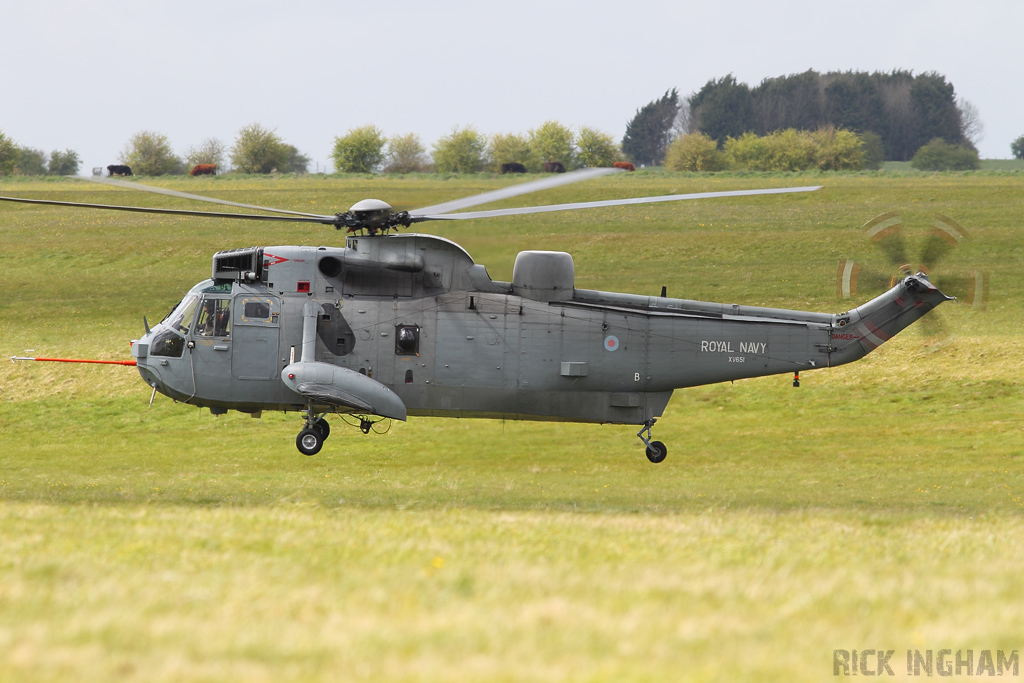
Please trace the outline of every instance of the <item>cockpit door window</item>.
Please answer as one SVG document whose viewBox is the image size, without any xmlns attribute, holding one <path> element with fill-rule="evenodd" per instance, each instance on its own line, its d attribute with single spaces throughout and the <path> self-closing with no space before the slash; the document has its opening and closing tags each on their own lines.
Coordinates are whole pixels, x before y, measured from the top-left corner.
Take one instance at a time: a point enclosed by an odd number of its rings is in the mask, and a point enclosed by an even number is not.
<svg viewBox="0 0 1024 683">
<path fill-rule="evenodd" d="M 195 334 L 200 337 L 211 337 L 226 338 L 230 336 L 230 299 L 218 299 L 206 297 L 200 307 L 195 326 Z"/>
</svg>

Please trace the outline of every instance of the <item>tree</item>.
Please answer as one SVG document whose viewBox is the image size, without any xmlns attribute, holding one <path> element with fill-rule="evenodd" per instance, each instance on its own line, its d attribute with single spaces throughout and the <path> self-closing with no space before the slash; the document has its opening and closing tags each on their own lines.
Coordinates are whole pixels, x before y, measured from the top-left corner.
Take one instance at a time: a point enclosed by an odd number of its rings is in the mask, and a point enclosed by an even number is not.
<svg viewBox="0 0 1024 683">
<path fill-rule="evenodd" d="M 376 171 L 384 160 L 384 148 L 387 141 L 380 129 L 373 125 L 366 125 L 361 127 L 350 129 L 345 136 L 336 137 L 332 154 L 336 171 L 350 173 L 372 173 Z"/>
<path fill-rule="evenodd" d="M 403 135 L 396 135 L 389 138 L 387 145 L 385 173 L 403 173 L 421 172 L 427 169 L 428 163 L 423 145 L 418 135 L 414 133 Z"/>
<path fill-rule="evenodd" d="M 726 167 L 726 161 L 716 142 L 706 135 L 699 133 L 690 133 L 676 138 L 669 146 L 665 155 L 664 164 L 668 169 L 676 171 L 702 172 L 719 171 Z"/>
<path fill-rule="evenodd" d="M 859 170 L 864 168 L 864 160 L 863 141 L 853 132 L 832 127 L 823 127 L 811 134 L 811 138 L 814 143 L 814 163 L 818 169 L 827 171 L 836 170 Z"/>
<path fill-rule="evenodd" d="M 62 152 L 57 150 L 53 150 L 50 155 L 47 171 L 49 175 L 57 175 L 61 176 L 72 175 L 77 175 L 81 163 L 78 154 L 73 150 L 67 149 Z"/>
<path fill-rule="evenodd" d="M 529 140 L 523 135 L 508 133 L 506 134 L 496 134 L 490 138 L 487 149 L 487 154 L 490 160 L 490 166 L 493 171 L 499 171 L 502 164 L 511 163 L 520 163 L 535 170 L 540 165 L 534 161 Z"/>
<path fill-rule="evenodd" d="M 152 176 L 180 173 L 184 172 L 184 162 L 175 155 L 166 136 L 153 131 L 140 131 L 132 136 L 121 153 L 120 158 L 121 162 L 130 166 L 135 175 Z"/>
<path fill-rule="evenodd" d="M 728 137 L 723 144 L 723 151 L 729 167 L 738 170 L 756 170 L 763 171 L 768 169 L 770 152 L 767 140 L 751 132 L 747 132 L 738 137 Z"/>
<path fill-rule="evenodd" d="M 775 131 L 764 137 L 768 143 L 768 162 L 765 171 L 781 171 L 788 172 L 804 170 L 814 166 L 816 149 L 815 142 L 809 132 L 789 128 L 782 131 Z"/>
<path fill-rule="evenodd" d="M 971 102 L 961 97 L 957 97 L 956 104 L 959 113 L 962 135 L 965 141 L 969 142 L 971 146 L 976 148 L 984 137 L 984 124 L 981 118 L 980 112 L 976 106 Z"/>
<path fill-rule="evenodd" d="M 763 136 L 747 133 L 737 138 L 727 138 L 724 148 L 724 153 L 730 167 L 736 170 L 747 170 L 777 172 L 791 172 L 816 168 L 822 170 L 857 170 L 863 168 L 864 161 L 863 142 L 854 132 L 824 127 L 812 132 L 790 128 Z"/>
<path fill-rule="evenodd" d="M 622 141 L 622 150 L 633 162 L 643 165 L 657 165 L 661 163 L 673 132 L 673 126 L 678 117 L 679 101 L 677 90 L 673 88 L 661 98 L 653 101 L 638 110 L 635 116 L 627 125 L 625 134 Z"/>
<path fill-rule="evenodd" d="M 1024 135 L 1020 135 L 1011 145 L 1011 151 L 1014 157 L 1018 159 L 1024 159 Z"/>
<path fill-rule="evenodd" d="M 46 162 L 47 157 L 43 150 L 34 149 L 26 147 L 18 147 L 18 161 L 14 170 L 14 174 L 30 176 L 46 175 L 47 171 Z"/>
<path fill-rule="evenodd" d="M 211 164 L 217 167 L 218 170 L 223 170 L 226 147 L 223 142 L 215 138 L 208 138 L 198 147 L 190 147 L 187 151 L 185 157 L 189 170 L 199 164 Z"/>
<path fill-rule="evenodd" d="M 961 126 L 962 122 L 956 99 L 954 88 L 941 74 L 930 72 L 916 76 L 911 86 L 911 99 L 917 127 L 915 144 L 917 148 L 938 137 L 953 145 L 961 145 L 966 141 Z"/>
<path fill-rule="evenodd" d="M 963 146 L 951 144 L 941 138 L 936 137 L 919 149 L 912 159 L 910 164 L 916 169 L 926 171 L 946 171 L 975 170 L 981 165 L 977 151 Z"/>
<path fill-rule="evenodd" d="M 820 75 L 811 69 L 805 73 L 766 79 L 756 88 L 752 90 L 755 125 L 755 132 L 764 135 L 772 132 L 791 128 L 799 130 L 816 130 L 825 124 L 825 111 L 824 92 Z"/>
<path fill-rule="evenodd" d="M 568 170 L 576 167 L 574 143 L 574 135 L 570 129 L 555 121 L 549 120 L 537 128 L 529 131 L 529 144 L 535 161 L 541 164 L 549 162 L 560 162 Z"/>
<path fill-rule="evenodd" d="M 293 145 L 285 144 L 284 147 L 287 153 L 287 158 L 283 167 L 278 170 L 285 173 L 304 174 L 308 172 L 308 165 L 310 162 L 310 158 L 302 153 Z"/>
<path fill-rule="evenodd" d="M 290 149 L 273 130 L 266 129 L 258 123 L 253 123 L 240 129 L 231 150 L 231 162 L 235 169 L 242 173 L 251 173 L 266 174 L 286 168 L 291 155 Z"/>
<path fill-rule="evenodd" d="M 611 165 L 620 158 L 621 152 L 612 135 L 587 127 L 581 127 L 576 142 L 577 151 L 576 156 L 577 162 L 583 167 L 606 167 Z"/>
<path fill-rule="evenodd" d="M 877 75 L 873 76 L 865 72 L 830 72 L 821 77 L 824 99 L 824 119 L 827 125 L 858 132 L 873 131 L 877 134 L 881 130 L 884 116 Z"/>
<path fill-rule="evenodd" d="M 437 171 L 441 173 L 472 173 L 479 172 L 485 164 L 486 139 L 472 127 L 465 128 L 454 128 L 450 134 L 441 137 L 433 146 L 433 158 Z"/>
<path fill-rule="evenodd" d="M 916 140 L 916 127 L 911 93 L 912 75 L 907 72 L 897 71 L 890 74 L 880 74 L 879 95 L 883 110 L 883 117 L 880 127 L 876 132 L 880 134 L 885 144 L 887 160 L 908 161 L 920 145 Z"/>
<path fill-rule="evenodd" d="M 753 95 L 747 84 L 737 83 L 734 75 L 730 74 L 722 79 L 710 81 L 688 100 L 696 123 L 696 129 L 714 139 L 721 147 L 727 138 L 740 136 L 747 132 L 753 132 L 756 126 Z"/>
<path fill-rule="evenodd" d="M 13 173 L 18 163 L 20 156 L 20 149 L 12 140 L 0 131 L 0 175 L 9 175 Z"/>
<path fill-rule="evenodd" d="M 885 158 L 884 146 L 881 136 L 872 131 L 863 131 L 858 136 L 861 140 L 862 144 L 863 158 L 863 168 L 870 170 L 876 170 L 880 169 Z"/>
</svg>

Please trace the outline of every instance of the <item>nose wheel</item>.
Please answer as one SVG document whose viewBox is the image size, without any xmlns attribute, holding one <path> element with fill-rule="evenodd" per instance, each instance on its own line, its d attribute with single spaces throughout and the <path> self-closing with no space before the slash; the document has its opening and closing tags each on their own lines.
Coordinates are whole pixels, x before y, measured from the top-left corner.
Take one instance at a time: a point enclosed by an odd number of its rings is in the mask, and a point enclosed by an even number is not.
<svg viewBox="0 0 1024 683">
<path fill-rule="evenodd" d="M 646 449 L 646 456 L 650 462 L 656 464 L 661 462 L 667 457 L 667 448 L 661 441 L 651 441 L 651 429 L 656 420 L 650 419 L 644 423 L 644 425 L 637 435 L 644 444 Z"/>
</svg>

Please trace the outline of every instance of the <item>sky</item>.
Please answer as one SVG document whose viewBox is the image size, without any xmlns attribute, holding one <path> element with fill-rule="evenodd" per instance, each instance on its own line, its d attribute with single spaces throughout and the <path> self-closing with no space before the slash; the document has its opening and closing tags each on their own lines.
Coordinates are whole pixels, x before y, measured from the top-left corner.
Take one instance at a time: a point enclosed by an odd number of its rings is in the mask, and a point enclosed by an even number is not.
<svg viewBox="0 0 1024 683">
<path fill-rule="evenodd" d="M 753 87 L 766 78 L 804 72 L 905 70 L 942 73 L 979 112 L 985 129 L 978 145 L 982 158 L 1010 158 L 1010 143 L 1024 132 L 1023 42 L 1024 3 L 1019 0 L 862 0 L 858 2 L 633 0 L 572 2 L 553 0 L 480 1 L 346 0 L 176 0 L 172 3 L 137 0 L 0 0 L 0 131 L 20 145 L 43 150 L 77 150 L 84 171 L 116 162 L 132 135 L 143 130 L 164 134 L 179 155 L 213 137 L 230 147 L 241 127 L 259 122 L 311 158 L 310 171 L 329 171 L 334 138 L 371 123 L 388 135 L 417 133 L 427 148 L 455 128 L 470 125 L 485 134 L 524 133 L 551 119 L 571 127 L 590 126 L 620 139 L 637 109 L 675 87 L 683 97 L 730 73 Z"/>
</svg>

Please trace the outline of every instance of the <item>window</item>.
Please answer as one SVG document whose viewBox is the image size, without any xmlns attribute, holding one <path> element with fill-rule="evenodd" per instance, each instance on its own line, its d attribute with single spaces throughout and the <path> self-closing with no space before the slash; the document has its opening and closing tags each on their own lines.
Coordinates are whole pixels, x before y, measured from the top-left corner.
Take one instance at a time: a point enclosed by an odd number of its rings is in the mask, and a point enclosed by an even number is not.
<svg viewBox="0 0 1024 683">
<path fill-rule="evenodd" d="M 250 296 L 240 297 L 236 296 L 233 300 L 234 309 L 231 321 L 232 326 L 243 326 L 249 325 L 264 326 L 278 326 L 281 306 L 279 298 L 266 296 Z"/>
<path fill-rule="evenodd" d="M 260 301 L 246 301 L 244 305 L 244 315 L 246 318 L 257 319 L 266 319 L 270 317 L 270 306 L 268 303 Z"/>
<path fill-rule="evenodd" d="M 418 355 L 419 331 L 419 327 L 414 325 L 398 325 L 396 328 L 396 334 L 395 351 L 396 355 Z"/>
<path fill-rule="evenodd" d="M 194 295 L 188 295 L 180 302 L 164 320 L 169 327 L 182 333 L 186 332 L 191 324 L 198 298 Z"/>
<path fill-rule="evenodd" d="M 216 299 L 206 298 L 200 308 L 195 328 L 195 335 L 203 337 L 228 337 L 230 333 L 230 299 Z"/>
<path fill-rule="evenodd" d="M 180 358 L 183 354 L 184 348 L 184 338 L 171 330 L 163 330 L 152 340 L 150 356 L 176 357 Z"/>
</svg>

